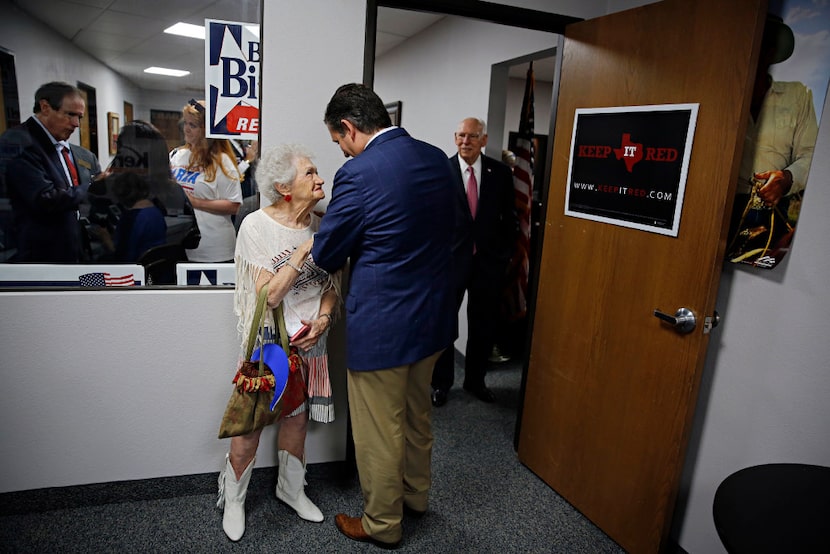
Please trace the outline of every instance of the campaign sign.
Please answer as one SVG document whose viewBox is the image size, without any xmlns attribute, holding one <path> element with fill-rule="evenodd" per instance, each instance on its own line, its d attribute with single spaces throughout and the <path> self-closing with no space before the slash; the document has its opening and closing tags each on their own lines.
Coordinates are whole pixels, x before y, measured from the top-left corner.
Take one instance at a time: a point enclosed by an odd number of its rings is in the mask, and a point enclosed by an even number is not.
<svg viewBox="0 0 830 554">
<path fill-rule="evenodd" d="M 206 134 L 207 138 L 230 138 L 252 140 L 258 140 L 259 120 L 260 47 L 259 25 L 255 24 L 206 19 L 205 78 L 205 97 L 207 101 Z"/>
<path fill-rule="evenodd" d="M 576 110 L 571 147 L 565 209 L 566 215 L 677 237 L 698 108 L 698 103 L 580 109 Z"/>
</svg>

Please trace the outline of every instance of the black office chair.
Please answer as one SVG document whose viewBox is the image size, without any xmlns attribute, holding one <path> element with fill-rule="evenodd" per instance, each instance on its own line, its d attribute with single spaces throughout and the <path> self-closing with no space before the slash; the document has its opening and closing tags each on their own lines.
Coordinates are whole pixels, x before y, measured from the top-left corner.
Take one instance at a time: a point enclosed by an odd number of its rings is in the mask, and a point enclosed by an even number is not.
<svg viewBox="0 0 830 554">
<path fill-rule="evenodd" d="M 147 285 L 173 285 L 177 284 L 176 263 L 188 261 L 184 247 L 180 244 L 165 244 L 148 249 L 142 254 L 136 262 L 144 267 L 145 271 L 145 281 Z"/>
<path fill-rule="evenodd" d="M 745 468 L 730 475 L 717 487 L 713 503 L 713 512 L 715 527 L 724 546 L 730 554 L 797 553 L 830 552 L 830 467 L 793 463 L 776 463 Z"/>
</svg>

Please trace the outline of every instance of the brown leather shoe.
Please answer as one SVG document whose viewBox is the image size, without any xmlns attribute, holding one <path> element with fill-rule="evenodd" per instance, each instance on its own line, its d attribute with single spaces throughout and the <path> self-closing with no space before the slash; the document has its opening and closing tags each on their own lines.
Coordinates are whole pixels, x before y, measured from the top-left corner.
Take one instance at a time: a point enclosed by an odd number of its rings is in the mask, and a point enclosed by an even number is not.
<svg viewBox="0 0 830 554">
<path fill-rule="evenodd" d="M 360 517 L 351 517 L 341 513 L 336 515 L 335 520 L 336 525 L 340 532 L 350 539 L 361 542 L 366 542 L 371 543 L 381 548 L 388 549 L 394 549 L 398 547 L 401 542 L 389 543 L 372 538 L 364 529 Z"/>
</svg>

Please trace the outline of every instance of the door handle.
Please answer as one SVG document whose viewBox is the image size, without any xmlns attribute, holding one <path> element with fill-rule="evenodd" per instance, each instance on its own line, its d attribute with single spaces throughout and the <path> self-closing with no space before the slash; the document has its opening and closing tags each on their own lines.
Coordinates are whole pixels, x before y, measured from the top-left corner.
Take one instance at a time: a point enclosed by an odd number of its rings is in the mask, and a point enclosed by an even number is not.
<svg viewBox="0 0 830 554">
<path fill-rule="evenodd" d="M 664 313 L 655 308 L 654 315 L 655 316 L 663 321 L 672 325 L 678 333 L 683 334 L 689 333 L 695 329 L 696 325 L 696 319 L 694 313 L 689 309 L 681 307 L 675 312 L 674 316 Z"/>
</svg>

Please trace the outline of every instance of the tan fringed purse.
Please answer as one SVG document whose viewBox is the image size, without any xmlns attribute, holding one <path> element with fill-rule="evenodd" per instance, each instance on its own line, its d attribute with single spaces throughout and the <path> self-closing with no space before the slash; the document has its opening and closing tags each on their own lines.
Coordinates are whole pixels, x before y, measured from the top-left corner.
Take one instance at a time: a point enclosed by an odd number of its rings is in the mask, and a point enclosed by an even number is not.
<svg viewBox="0 0 830 554">
<path fill-rule="evenodd" d="M 267 287 L 263 287 L 258 296 L 256 308 L 249 333 L 245 360 L 233 378 L 234 387 L 221 423 L 218 436 L 220 439 L 235 436 L 245 435 L 271 424 L 280 416 L 282 409 L 282 399 L 288 379 L 288 359 L 282 347 L 278 344 L 262 344 L 263 339 L 265 307 L 267 303 Z M 255 357 L 254 346 L 260 336 L 260 344 Z M 275 313 L 275 320 L 282 317 L 280 304 L 278 317 Z M 282 335 L 284 335 L 284 323 L 280 322 Z"/>
</svg>

